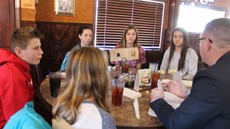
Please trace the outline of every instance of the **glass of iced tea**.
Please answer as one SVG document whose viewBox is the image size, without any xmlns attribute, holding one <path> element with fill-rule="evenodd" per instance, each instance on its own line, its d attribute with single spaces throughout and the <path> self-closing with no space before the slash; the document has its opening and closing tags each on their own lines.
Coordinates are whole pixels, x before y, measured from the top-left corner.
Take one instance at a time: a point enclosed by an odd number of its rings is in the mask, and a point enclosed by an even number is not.
<svg viewBox="0 0 230 129">
<path fill-rule="evenodd" d="M 59 90 L 61 85 L 61 80 L 65 78 L 65 73 L 59 71 L 57 72 L 50 72 L 48 76 L 49 76 L 50 89 L 50 93 L 52 97 L 57 97 L 58 95 Z"/>
<path fill-rule="evenodd" d="M 112 104 L 115 106 L 121 106 L 122 102 L 123 93 L 125 82 L 124 80 L 118 79 L 112 79 Z"/>
<path fill-rule="evenodd" d="M 129 64 L 122 64 L 122 73 L 128 73 L 129 69 Z"/>
<path fill-rule="evenodd" d="M 160 73 L 156 71 L 153 71 L 152 76 L 151 83 L 151 87 L 152 89 L 156 87 L 157 87 L 158 78 L 159 80 L 160 78 Z"/>
<path fill-rule="evenodd" d="M 129 69 L 129 64 L 126 58 L 122 58 L 121 62 L 122 72 L 123 73 L 128 73 Z"/>
</svg>

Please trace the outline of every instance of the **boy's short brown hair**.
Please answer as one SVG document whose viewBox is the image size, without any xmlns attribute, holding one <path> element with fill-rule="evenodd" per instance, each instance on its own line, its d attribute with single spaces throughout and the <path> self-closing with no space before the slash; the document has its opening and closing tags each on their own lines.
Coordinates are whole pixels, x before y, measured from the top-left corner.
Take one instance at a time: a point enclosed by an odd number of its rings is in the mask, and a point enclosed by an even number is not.
<svg viewBox="0 0 230 129">
<path fill-rule="evenodd" d="M 27 49 L 26 48 L 28 45 L 28 41 L 33 38 L 41 38 L 42 36 L 40 32 L 39 30 L 38 32 L 38 29 L 31 27 L 22 27 L 20 28 L 15 30 L 12 35 L 11 38 L 11 43 L 10 48 L 13 53 L 15 51 L 13 50 L 17 47 L 19 47 L 23 49 Z"/>
</svg>

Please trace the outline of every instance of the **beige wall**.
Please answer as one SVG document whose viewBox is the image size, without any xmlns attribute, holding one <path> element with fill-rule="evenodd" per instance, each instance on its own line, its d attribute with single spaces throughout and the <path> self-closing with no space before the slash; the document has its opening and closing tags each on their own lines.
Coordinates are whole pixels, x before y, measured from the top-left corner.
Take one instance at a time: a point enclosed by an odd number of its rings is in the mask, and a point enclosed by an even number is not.
<svg viewBox="0 0 230 129">
<path fill-rule="evenodd" d="M 214 3 L 210 3 L 209 1 L 208 5 L 211 5 L 212 7 L 212 5 L 225 8 L 226 10 L 226 17 L 230 18 L 230 1 L 228 0 L 214 0 Z M 201 0 L 178 0 L 179 2 L 183 1 L 188 2 L 197 2 L 195 1 L 199 2 Z"/>
<path fill-rule="evenodd" d="M 230 1 L 228 0 L 215 0 L 215 5 L 226 8 L 226 17 L 230 18 Z"/>
<path fill-rule="evenodd" d="M 60 22 L 77 23 L 88 23 L 92 24 L 94 19 L 94 10 L 95 4 L 94 0 L 75 0 L 75 14 L 74 16 L 56 15 L 55 10 L 55 0 L 39 0 L 39 1 L 36 6 L 37 11 L 36 16 L 36 21 L 40 21 L 55 22 Z"/>
<path fill-rule="evenodd" d="M 35 12 L 36 14 L 35 7 L 35 0 L 20 0 L 20 4 L 21 18 L 22 21 L 35 21 Z"/>
<path fill-rule="evenodd" d="M 28 6 L 26 7 L 21 7 L 21 20 L 24 21 L 39 21 L 56 22 L 60 22 L 79 23 L 87 23 L 91 24 L 95 21 L 94 20 L 95 0 L 75 0 L 75 15 L 73 16 L 56 15 L 55 10 L 55 1 L 57 0 L 38 0 L 38 2 L 36 5 L 36 9 L 30 8 L 26 8 L 29 6 L 33 6 L 35 0 L 21 0 L 21 6 Z M 226 16 L 229 17 L 230 17 L 230 4 L 229 0 L 215 0 L 215 3 L 213 3 L 214 5 L 227 8 L 226 9 Z M 194 1 L 192 0 L 186 0 L 189 1 Z"/>
</svg>

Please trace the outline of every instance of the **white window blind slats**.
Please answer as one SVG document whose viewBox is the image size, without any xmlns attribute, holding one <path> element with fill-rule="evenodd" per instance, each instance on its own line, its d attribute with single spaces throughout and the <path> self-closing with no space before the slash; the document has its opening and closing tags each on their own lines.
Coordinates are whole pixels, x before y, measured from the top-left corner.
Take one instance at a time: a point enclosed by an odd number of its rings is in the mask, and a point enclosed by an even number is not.
<svg viewBox="0 0 230 129">
<path fill-rule="evenodd" d="M 165 2 L 161 0 L 156 1 L 152 0 L 98 0 L 97 11 L 97 15 L 95 28 L 96 34 L 95 42 L 97 47 L 108 48 L 113 48 L 117 44 L 118 44 L 122 37 L 125 27 L 129 24 L 133 24 L 137 27 L 139 36 L 139 44 L 145 48 L 160 48 L 162 35 L 163 23 L 164 10 L 165 6 Z"/>
</svg>

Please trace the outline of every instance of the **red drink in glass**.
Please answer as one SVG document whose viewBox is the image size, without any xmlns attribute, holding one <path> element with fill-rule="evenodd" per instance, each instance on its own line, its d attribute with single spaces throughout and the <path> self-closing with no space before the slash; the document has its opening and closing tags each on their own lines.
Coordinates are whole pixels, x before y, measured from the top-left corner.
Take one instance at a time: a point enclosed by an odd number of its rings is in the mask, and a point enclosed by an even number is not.
<svg viewBox="0 0 230 129">
<path fill-rule="evenodd" d="M 157 87 L 158 78 L 159 80 L 160 78 L 160 73 L 158 72 L 153 72 L 152 76 L 151 87 L 152 89 L 156 87 Z"/>
<path fill-rule="evenodd" d="M 122 103 L 123 91 L 125 83 L 125 81 L 122 81 L 118 79 L 113 79 L 112 82 L 112 104 L 115 106 L 121 106 Z"/>
</svg>

